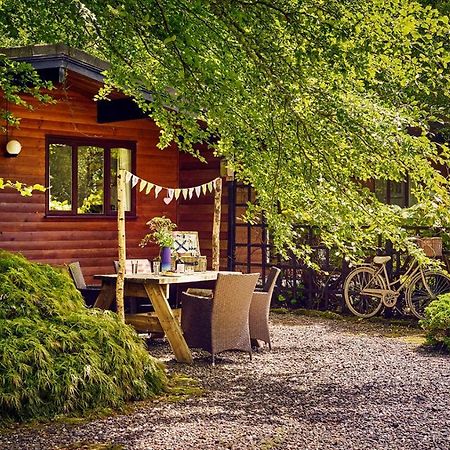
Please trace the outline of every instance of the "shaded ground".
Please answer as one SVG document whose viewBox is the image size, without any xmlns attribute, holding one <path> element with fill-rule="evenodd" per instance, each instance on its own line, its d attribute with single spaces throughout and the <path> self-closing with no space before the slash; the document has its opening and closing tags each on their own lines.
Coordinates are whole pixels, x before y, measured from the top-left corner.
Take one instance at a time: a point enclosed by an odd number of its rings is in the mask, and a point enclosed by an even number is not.
<svg viewBox="0 0 450 450">
<path fill-rule="evenodd" d="M 422 338 L 419 331 L 398 326 L 390 327 L 380 324 L 289 315 L 274 315 L 273 320 L 273 350 L 256 352 L 251 363 L 246 354 L 225 353 L 214 369 L 205 355 L 195 354 L 195 362 L 192 367 L 175 363 L 166 344 L 159 344 L 151 348 L 152 353 L 165 360 L 171 371 L 181 371 L 200 380 L 205 394 L 174 402 L 150 402 L 138 405 L 132 413 L 75 425 L 58 423 L 38 428 L 22 428 L 0 433 L 0 449 L 163 449 L 415 449 L 450 449 L 450 357 L 417 350 Z"/>
</svg>

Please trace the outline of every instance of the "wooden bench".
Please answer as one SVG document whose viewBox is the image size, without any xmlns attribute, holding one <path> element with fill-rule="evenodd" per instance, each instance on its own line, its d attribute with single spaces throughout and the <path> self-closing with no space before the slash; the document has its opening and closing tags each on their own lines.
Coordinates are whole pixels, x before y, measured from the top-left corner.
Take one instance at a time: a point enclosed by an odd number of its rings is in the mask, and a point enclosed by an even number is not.
<svg viewBox="0 0 450 450">
<path fill-rule="evenodd" d="M 153 333 L 164 334 L 164 331 L 158 318 L 155 312 L 126 314 L 125 318 L 125 322 L 135 328 L 137 332 L 146 333 Z M 172 309 L 173 314 L 178 323 L 181 323 L 181 307 L 176 309 Z"/>
</svg>

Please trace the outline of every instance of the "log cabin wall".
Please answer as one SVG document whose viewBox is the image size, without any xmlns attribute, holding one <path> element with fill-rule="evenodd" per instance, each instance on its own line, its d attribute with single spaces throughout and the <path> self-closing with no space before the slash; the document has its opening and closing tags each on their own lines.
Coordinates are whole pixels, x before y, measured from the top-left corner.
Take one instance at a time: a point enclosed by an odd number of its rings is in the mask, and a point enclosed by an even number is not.
<svg viewBox="0 0 450 450">
<path fill-rule="evenodd" d="M 180 196 L 178 207 L 178 216 L 177 221 L 178 225 L 178 229 L 185 231 L 198 231 L 199 235 L 200 247 L 201 254 L 207 256 L 208 265 L 208 269 L 211 269 L 212 255 L 212 236 L 213 214 L 214 196 L 212 193 L 207 195 L 202 195 L 198 198 L 194 195 L 192 199 L 185 200 Z M 201 151 L 201 155 L 205 158 L 206 162 L 202 162 L 197 158 L 185 153 L 180 153 L 179 158 L 179 179 L 181 187 L 189 187 L 201 184 L 212 180 L 220 175 L 220 159 L 215 157 L 212 150 L 204 148 Z M 220 268 L 224 270 L 227 266 L 228 197 L 227 182 L 223 178 L 220 243 Z"/>
<path fill-rule="evenodd" d="M 98 124 L 96 105 L 93 98 L 99 85 L 88 87 L 80 75 L 69 75 L 66 86 L 50 92 L 57 102 L 46 106 L 30 100 L 35 110 L 11 107 L 11 111 L 21 119 L 19 128 L 9 128 L 9 139 L 18 139 L 23 146 L 19 157 L 9 158 L 5 156 L 6 137 L 3 135 L 0 169 L 0 177 L 29 184 L 45 184 L 45 140 L 48 135 L 104 138 L 136 142 L 136 175 L 164 186 L 175 186 L 179 185 L 178 152 L 174 149 L 160 151 L 156 146 L 160 130 L 148 119 Z M 92 274 L 105 273 L 113 271 L 113 260 L 118 259 L 117 240 L 117 227 L 115 217 L 69 217 L 65 218 L 45 217 L 45 193 L 35 192 L 32 197 L 22 197 L 11 189 L 0 190 L 0 247 L 12 251 L 20 252 L 25 256 L 36 261 L 59 265 L 79 260 L 88 283 L 93 283 Z M 159 199 L 137 192 L 136 205 L 136 218 L 127 219 L 127 258 L 154 258 L 158 252 L 156 245 L 141 249 L 138 245 L 146 230 L 145 222 L 154 216 L 164 214 L 173 220 L 177 218 L 177 202 L 166 205 L 161 192 Z"/>
</svg>

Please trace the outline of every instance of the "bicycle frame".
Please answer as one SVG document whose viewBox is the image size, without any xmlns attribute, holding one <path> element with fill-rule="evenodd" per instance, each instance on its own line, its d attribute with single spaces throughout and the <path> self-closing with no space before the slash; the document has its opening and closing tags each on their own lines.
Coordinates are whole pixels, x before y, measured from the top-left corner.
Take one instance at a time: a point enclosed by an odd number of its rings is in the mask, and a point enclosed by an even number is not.
<svg viewBox="0 0 450 450">
<path fill-rule="evenodd" d="M 375 264 L 368 265 L 375 270 L 374 274 L 362 290 L 362 292 L 369 293 L 372 295 L 384 298 L 386 294 L 390 294 L 392 293 L 399 294 L 407 285 L 410 281 L 417 273 L 421 273 L 423 281 L 425 282 L 423 269 L 414 259 L 409 265 L 405 273 L 398 278 L 391 281 L 386 268 L 386 263 L 382 263 L 381 265 Z M 367 288 L 377 276 L 381 277 L 385 285 L 385 289 Z M 394 286 L 399 283 L 398 287 L 394 289 Z M 428 289 L 426 282 L 425 285 L 428 291 Z"/>
</svg>

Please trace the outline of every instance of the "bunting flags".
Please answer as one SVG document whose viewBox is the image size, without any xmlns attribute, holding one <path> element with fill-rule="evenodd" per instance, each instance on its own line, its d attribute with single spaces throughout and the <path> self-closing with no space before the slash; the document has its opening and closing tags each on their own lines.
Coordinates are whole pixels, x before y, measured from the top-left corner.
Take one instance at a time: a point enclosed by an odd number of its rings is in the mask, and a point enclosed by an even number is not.
<svg viewBox="0 0 450 450">
<path fill-rule="evenodd" d="M 147 185 L 147 181 L 141 179 L 140 184 L 140 186 L 139 191 L 142 192 L 146 186 Z"/>
<path fill-rule="evenodd" d="M 201 185 L 185 188 L 171 188 L 155 184 L 140 178 L 128 171 L 125 171 L 125 179 L 126 183 L 131 183 L 131 187 L 135 188 L 139 182 L 139 191 L 149 195 L 154 188 L 155 199 L 159 197 L 158 196 L 161 191 L 165 191 L 165 195 L 163 199 L 164 203 L 169 204 L 174 198 L 178 200 L 182 194 L 183 199 L 192 199 L 194 192 L 198 198 L 201 194 L 206 195 L 215 189 L 217 178 Z"/>
</svg>

